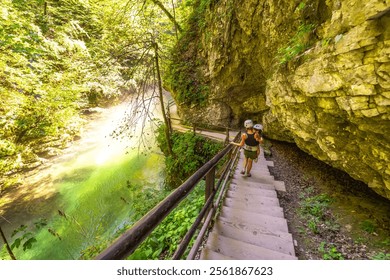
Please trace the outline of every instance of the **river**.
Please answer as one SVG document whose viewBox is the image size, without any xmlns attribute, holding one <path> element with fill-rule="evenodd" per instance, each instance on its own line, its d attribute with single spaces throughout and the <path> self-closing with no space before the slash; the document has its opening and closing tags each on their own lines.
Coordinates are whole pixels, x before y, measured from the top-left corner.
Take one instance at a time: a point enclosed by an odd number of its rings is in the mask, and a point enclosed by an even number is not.
<svg viewBox="0 0 390 280">
<path fill-rule="evenodd" d="M 116 139 L 110 136 L 115 128 L 122 122 L 126 111 L 133 110 L 126 102 L 108 109 L 103 109 L 88 121 L 81 135 L 81 139 L 77 141 L 64 151 L 62 155 L 47 161 L 42 167 L 26 176 L 23 185 L 19 186 L 1 198 L 0 211 L 0 223 L 10 243 L 22 233 L 11 238 L 11 233 L 21 225 L 29 226 L 25 232 L 31 231 L 33 237 L 37 240 L 30 249 L 13 249 L 17 259 L 37 260 L 76 259 L 80 258 L 80 251 L 100 240 L 111 238 L 118 229 L 131 222 L 133 213 L 132 207 L 134 195 L 129 191 L 129 183 L 132 187 L 132 191 L 141 191 L 146 188 L 162 189 L 163 179 L 161 174 L 163 169 L 163 156 L 159 154 L 150 129 L 146 128 L 142 133 L 149 134 L 148 139 L 152 141 L 148 144 L 152 149 L 146 153 L 139 147 L 139 139 L 140 127 L 136 128 L 134 137 L 122 140 Z M 43 218 L 48 222 L 42 229 L 36 230 L 34 224 Z M 0 258 L 9 258 L 4 248 Z"/>
</svg>

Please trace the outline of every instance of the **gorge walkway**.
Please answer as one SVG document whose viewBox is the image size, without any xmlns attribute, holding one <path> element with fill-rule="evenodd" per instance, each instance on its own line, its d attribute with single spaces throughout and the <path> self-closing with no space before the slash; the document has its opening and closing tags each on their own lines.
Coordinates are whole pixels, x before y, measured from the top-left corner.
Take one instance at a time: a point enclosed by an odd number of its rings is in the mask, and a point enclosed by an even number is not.
<svg viewBox="0 0 390 280">
<path fill-rule="evenodd" d="M 200 259 L 208 260 L 232 259 L 239 260 L 250 259 L 277 260 L 296 259 L 294 249 L 294 245 L 292 236 L 288 231 L 287 222 L 284 216 L 283 210 L 279 205 L 279 201 L 277 197 L 277 191 L 285 191 L 284 182 L 274 180 L 269 171 L 268 166 L 273 166 L 273 162 L 265 159 L 262 151 L 256 164 L 254 161 L 251 173 L 252 177 L 243 177 L 240 173 L 243 163 L 243 153 L 241 153 L 230 184 L 227 191 L 219 214 L 214 223 L 213 227 L 208 236 L 206 244 L 201 253 Z"/>
<path fill-rule="evenodd" d="M 262 149 L 257 163 L 253 162 L 251 177 L 244 177 L 241 173 L 244 158 L 243 151 L 240 152 L 238 160 L 234 168 L 234 172 L 222 203 L 219 214 L 215 219 L 213 226 L 208 235 L 206 243 L 200 254 L 200 259 L 205 260 L 241 260 L 250 259 L 273 260 L 296 260 L 293 237 L 289 232 L 283 210 L 279 204 L 277 192 L 286 192 L 284 182 L 275 180 L 270 174 L 268 166 L 273 166 L 273 162 L 266 160 Z M 196 133 L 213 139 L 226 140 L 223 133 L 214 132 L 203 130 L 197 130 Z M 231 141 L 236 132 L 231 132 L 230 139 Z M 180 127 L 176 124 L 175 128 Z"/>
<path fill-rule="evenodd" d="M 220 211 L 214 222 L 200 255 L 200 259 L 207 260 L 214 260 L 233 259 L 237 260 L 252 259 L 275 260 L 296 260 L 292 235 L 288 231 L 287 222 L 277 196 L 277 191 L 286 192 L 284 182 L 275 180 L 270 174 L 268 166 L 273 166 L 273 162 L 266 160 L 262 149 L 257 163 L 253 162 L 251 177 L 244 177 L 239 173 L 242 169 L 244 157 L 242 150 L 239 155 L 238 161 L 234 166 L 235 170 L 222 203 Z M 194 129 L 195 133 L 220 141 L 231 141 L 238 131 L 228 131 L 229 135 L 219 132 L 198 129 Z M 190 131 L 191 127 L 184 127 L 180 123 L 175 104 L 171 109 L 170 114 L 172 121 L 172 129 L 179 131 Z"/>
</svg>

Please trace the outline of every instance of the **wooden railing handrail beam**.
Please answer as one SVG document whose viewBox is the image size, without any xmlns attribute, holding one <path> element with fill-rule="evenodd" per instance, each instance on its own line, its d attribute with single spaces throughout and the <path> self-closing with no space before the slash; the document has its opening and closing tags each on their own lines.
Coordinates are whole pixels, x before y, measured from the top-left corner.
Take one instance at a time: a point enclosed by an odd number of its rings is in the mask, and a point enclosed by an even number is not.
<svg viewBox="0 0 390 280">
<path fill-rule="evenodd" d="M 196 185 L 212 168 L 216 166 L 220 159 L 222 159 L 233 147 L 233 145 L 228 145 L 220 152 L 200 168 L 180 186 L 167 197 L 157 205 L 144 216 L 120 237 L 108 248 L 96 257 L 96 259 L 105 260 L 116 260 L 125 258 L 135 251 L 135 250 L 141 243 L 161 222 L 190 192 Z M 237 139 L 239 134 L 238 133 L 236 137 Z"/>
</svg>

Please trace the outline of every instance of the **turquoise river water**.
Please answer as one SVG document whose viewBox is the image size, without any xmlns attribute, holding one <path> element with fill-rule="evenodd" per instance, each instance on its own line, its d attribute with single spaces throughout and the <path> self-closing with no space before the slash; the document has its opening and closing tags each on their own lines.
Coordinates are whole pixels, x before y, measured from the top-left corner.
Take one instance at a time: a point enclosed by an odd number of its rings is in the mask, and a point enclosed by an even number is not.
<svg viewBox="0 0 390 280">
<path fill-rule="evenodd" d="M 40 260 L 59 259 L 78 259 L 82 250 L 103 238 L 109 238 L 119 229 L 130 222 L 133 212 L 131 204 L 143 202 L 132 201 L 133 194 L 129 190 L 128 185 L 137 186 L 135 191 L 141 191 L 145 188 L 161 189 L 163 184 L 162 172 L 163 166 L 163 156 L 158 153 L 157 148 L 145 155 L 141 153 L 139 149 L 130 149 L 139 146 L 138 137 L 120 141 L 110 137 L 111 132 L 117 127 L 127 109 L 127 105 L 123 104 L 112 108 L 104 110 L 86 126 L 81 139 L 65 150 L 63 155 L 48 161 L 44 167 L 25 177 L 24 184 L 0 199 L 0 223 L 10 244 L 22 233 L 11 238 L 11 233 L 21 225 L 29 226 L 25 232 L 31 232 L 37 241 L 31 248 L 24 251 L 21 247 L 13 250 L 18 259 L 36 259 Z M 34 224 L 42 218 L 49 223 L 40 230 L 36 230 Z M 4 247 L 1 253 L 1 259 L 9 259 Z M 153 140 L 149 145 L 157 147 Z"/>
</svg>

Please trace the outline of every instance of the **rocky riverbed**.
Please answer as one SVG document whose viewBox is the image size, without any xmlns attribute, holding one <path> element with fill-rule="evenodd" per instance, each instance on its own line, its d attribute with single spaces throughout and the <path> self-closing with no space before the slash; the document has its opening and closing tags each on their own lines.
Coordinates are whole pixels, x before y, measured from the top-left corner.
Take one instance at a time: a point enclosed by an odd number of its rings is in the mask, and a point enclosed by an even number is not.
<svg viewBox="0 0 390 280">
<path fill-rule="evenodd" d="M 290 231 L 296 241 L 296 253 L 299 259 L 350 259 L 354 260 L 375 259 L 390 259 L 390 202 L 369 189 L 367 185 L 350 177 L 348 174 L 333 168 L 305 153 L 292 144 L 281 142 L 273 141 L 270 149 L 272 153 L 267 159 L 274 161 L 275 166 L 270 170 L 276 179 L 284 181 L 287 191 L 279 194 L 281 206 L 284 208 L 286 217 L 289 222 Z"/>
</svg>

